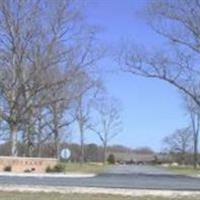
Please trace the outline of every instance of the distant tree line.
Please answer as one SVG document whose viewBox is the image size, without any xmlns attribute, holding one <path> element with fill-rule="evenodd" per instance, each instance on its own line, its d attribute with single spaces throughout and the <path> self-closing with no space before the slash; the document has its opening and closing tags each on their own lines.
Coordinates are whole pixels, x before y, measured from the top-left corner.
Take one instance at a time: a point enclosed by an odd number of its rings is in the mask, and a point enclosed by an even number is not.
<svg viewBox="0 0 200 200">
<path fill-rule="evenodd" d="M 104 149 L 102 145 L 98 145 L 94 143 L 90 143 L 88 144 L 84 144 L 84 162 L 102 162 L 104 158 Z M 154 153 L 151 149 L 146 147 L 142 148 L 132 149 L 125 146 L 119 145 L 108 145 L 107 150 L 108 150 L 106 160 L 110 154 L 120 153 L 118 152 L 126 154 L 131 152 L 141 154 L 154 154 Z M 70 162 L 80 162 L 82 158 L 81 157 L 81 145 L 77 143 L 62 143 L 60 144 L 61 148 L 68 148 L 71 152 L 71 157 L 67 160 L 65 161 Z M 52 143 L 45 143 L 41 148 L 41 157 L 55 157 L 54 144 Z M 0 156 L 9 156 L 10 152 L 10 148 L 9 143 L 4 143 L 0 145 Z M 24 149 L 24 144 L 22 143 L 18 143 L 18 154 L 23 157 Z M 36 157 L 38 156 L 37 151 L 37 149 L 34 149 L 33 153 L 32 151 L 32 156 Z"/>
</svg>

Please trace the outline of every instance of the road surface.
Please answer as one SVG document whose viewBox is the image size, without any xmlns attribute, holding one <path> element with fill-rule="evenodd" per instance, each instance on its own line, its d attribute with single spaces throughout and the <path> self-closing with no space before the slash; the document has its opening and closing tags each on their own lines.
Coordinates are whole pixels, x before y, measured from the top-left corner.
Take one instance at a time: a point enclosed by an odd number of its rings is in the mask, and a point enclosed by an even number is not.
<svg viewBox="0 0 200 200">
<path fill-rule="evenodd" d="M 0 176 L 0 185 L 19 185 L 40 186 L 62 186 L 67 187 L 71 186 L 84 187 L 92 187 L 115 188 L 140 189 L 150 189 L 173 190 L 189 190 L 200 191 L 200 178 L 195 178 L 183 176 L 178 176 L 171 173 L 162 168 L 158 168 L 150 166 L 117 166 L 103 174 L 99 175 L 95 177 L 87 178 L 75 178 L 53 177 L 20 177 Z"/>
<path fill-rule="evenodd" d="M 107 170 L 106 174 L 126 174 L 138 174 L 155 175 L 173 175 L 175 174 L 163 167 L 143 165 L 117 165 Z"/>
</svg>

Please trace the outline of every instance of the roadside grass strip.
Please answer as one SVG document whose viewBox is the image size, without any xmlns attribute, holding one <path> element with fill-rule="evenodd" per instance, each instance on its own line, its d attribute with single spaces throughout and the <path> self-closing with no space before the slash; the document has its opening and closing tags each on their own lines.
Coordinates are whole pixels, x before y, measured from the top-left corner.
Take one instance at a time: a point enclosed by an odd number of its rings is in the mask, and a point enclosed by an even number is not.
<svg viewBox="0 0 200 200">
<path fill-rule="evenodd" d="M 75 187 L 62 187 L 40 186 L 25 186 L 9 185 L 5 185 L 0 187 L 0 199 L 3 199 L 2 194 L 16 194 L 19 196 L 21 195 L 22 197 L 29 194 L 30 199 L 33 200 L 32 196 L 39 195 L 37 194 L 41 193 L 41 198 L 36 199 L 47 200 L 45 199 L 51 200 L 50 195 L 54 196 L 54 193 L 57 193 L 58 197 L 60 197 L 55 200 L 63 199 L 70 200 L 74 199 L 79 200 L 87 200 L 83 197 L 90 197 L 89 200 L 96 199 L 95 197 L 97 196 L 101 197 L 100 200 L 109 199 L 114 199 L 119 200 L 123 199 L 144 200 L 148 199 L 149 200 L 159 200 L 178 199 L 187 200 L 185 199 L 192 200 L 200 200 L 200 191 L 181 191 L 159 190 L 149 190 L 141 189 L 143 190 L 133 189 L 123 189 L 101 188 L 97 188 Z M 14 195 L 8 200 L 18 200 L 18 199 L 22 200 L 24 198 L 14 198 Z M 112 198 L 113 195 L 117 198 Z M 68 198 L 71 196 L 72 198 Z M 29 198 L 25 199 L 29 200 Z M 52 200 L 54 199 L 56 198 L 52 198 Z"/>
</svg>

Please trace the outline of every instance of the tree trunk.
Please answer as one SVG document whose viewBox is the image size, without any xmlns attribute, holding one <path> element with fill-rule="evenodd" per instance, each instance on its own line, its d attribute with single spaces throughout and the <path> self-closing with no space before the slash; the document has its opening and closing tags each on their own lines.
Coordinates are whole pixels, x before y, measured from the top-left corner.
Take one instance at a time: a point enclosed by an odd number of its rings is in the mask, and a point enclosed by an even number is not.
<svg viewBox="0 0 200 200">
<path fill-rule="evenodd" d="M 27 139 L 26 142 L 26 155 L 27 157 L 31 157 L 32 155 L 32 146 L 31 135 L 32 133 L 31 128 L 29 123 L 26 128 Z"/>
<path fill-rule="evenodd" d="M 39 142 L 37 146 L 37 157 L 41 157 L 41 143 Z"/>
<path fill-rule="evenodd" d="M 85 160 L 85 156 L 84 143 L 84 135 L 83 126 L 81 125 L 79 126 L 80 130 L 80 143 L 81 147 L 80 158 L 80 164 L 83 164 Z"/>
<path fill-rule="evenodd" d="M 37 135 L 37 157 L 41 157 L 41 155 L 42 151 L 41 153 L 42 147 L 42 141 L 41 137 L 42 131 L 42 120 L 40 116 L 39 117 L 38 119 L 39 121 Z"/>
<path fill-rule="evenodd" d="M 11 156 L 16 157 L 17 157 L 18 152 L 17 151 L 17 136 L 18 130 L 16 125 L 13 125 L 11 129 Z"/>
<path fill-rule="evenodd" d="M 58 127 L 59 123 L 59 119 L 58 114 L 57 105 L 56 103 L 53 107 L 53 118 L 54 134 L 54 140 L 55 148 L 54 146 L 55 150 L 55 157 L 58 159 L 60 159 L 60 147 L 59 132 L 59 125 Z"/>
<path fill-rule="evenodd" d="M 107 159 L 107 142 L 104 142 L 103 145 L 103 162 L 105 166 Z"/>
<path fill-rule="evenodd" d="M 40 133 L 41 135 L 40 131 L 37 135 L 37 157 L 41 157 L 41 153 L 43 152 L 41 152 L 42 148 L 41 140 L 41 136 Z"/>
<path fill-rule="evenodd" d="M 198 161 L 198 133 L 194 135 L 194 152 L 193 165 L 194 169 L 197 169 Z"/>
<path fill-rule="evenodd" d="M 26 127 L 26 144 L 25 142 L 26 146 L 26 156 L 28 157 L 32 157 L 33 155 L 33 133 L 34 135 L 33 127 L 32 123 L 28 123 Z"/>
<path fill-rule="evenodd" d="M 55 133 L 55 155 L 57 159 L 60 159 L 60 143 L 58 131 L 56 128 L 54 135 Z"/>
</svg>

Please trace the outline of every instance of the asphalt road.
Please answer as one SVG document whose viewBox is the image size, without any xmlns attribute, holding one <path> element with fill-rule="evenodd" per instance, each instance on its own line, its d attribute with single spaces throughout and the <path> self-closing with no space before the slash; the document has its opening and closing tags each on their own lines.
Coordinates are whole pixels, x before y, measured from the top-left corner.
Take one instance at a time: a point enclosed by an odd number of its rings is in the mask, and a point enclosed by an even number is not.
<svg viewBox="0 0 200 200">
<path fill-rule="evenodd" d="M 20 177 L 0 176 L 0 185 L 20 185 L 39 186 L 37 185 L 46 186 L 63 186 L 70 187 L 68 186 L 87 187 L 92 187 L 115 188 L 143 189 L 150 189 L 173 190 L 189 190 L 200 191 L 200 178 L 194 178 L 183 176 L 178 176 L 171 173 L 163 169 L 159 169 L 154 167 L 148 166 L 118 166 L 107 172 L 96 177 L 88 178 L 65 178 L 61 177 L 57 178 L 53 177 Z"/>
<path fill-rule="evenodd" d="M 138 174 L 155 175 L 173 175 L 175 174 L 163 167 L 158 167 L 147 165 L 117 165 L 107 170 L 106 174 L 125 174 L 123 175 L 129 174 L 127 175 L 134 174 Z"/>
</svg>

